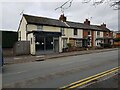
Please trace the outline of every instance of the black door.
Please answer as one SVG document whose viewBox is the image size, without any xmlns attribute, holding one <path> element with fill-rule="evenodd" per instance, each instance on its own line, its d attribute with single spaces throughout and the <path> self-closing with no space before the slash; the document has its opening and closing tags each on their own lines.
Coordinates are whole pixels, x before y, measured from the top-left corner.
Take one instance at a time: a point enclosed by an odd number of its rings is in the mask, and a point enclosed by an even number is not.
<svg viewBox="0 0 120 90">
<path fill-rule="evenodd" d="M 53 37 L 38 37 L 40 38 L 36 38 L 36 50 L 43 50 L 41 51 L 45 50 L 43 51 L 48 50 L 53 50 Z"/>
<path fill-rule="evenodd" d="M 38 37 L 40 38 L 36 38 L 36 50 L 44 50 L 45 46 L 45 41 L 44 43 L 45 38 L 43 37 Z"/>
<path fill-rule="evenodd" d="M 46 37 L 45 40 L 45 45 L 46 43 L 45 47 L 47 48 L 44 49 L 49 50 L 53 50 L 53 37 Z"/>
</svg>

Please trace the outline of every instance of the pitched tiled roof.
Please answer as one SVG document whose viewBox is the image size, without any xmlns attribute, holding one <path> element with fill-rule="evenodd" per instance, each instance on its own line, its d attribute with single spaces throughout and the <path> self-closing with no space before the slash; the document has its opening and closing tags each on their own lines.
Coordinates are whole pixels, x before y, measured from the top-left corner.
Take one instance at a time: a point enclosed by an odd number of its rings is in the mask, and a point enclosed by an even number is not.
<svg viewBox="0 0 120 90">
<path fill-rule="evenodd" d="M 47 18 L 43 17 L 39 17 L 35 16 L 27 15 L 24 14 L 23 16 L 24 16 L 28 24 L 36 24 L 40 25 L 38 24 L 47 25 L 56 26 L 67 27 L 64 23 L 58 20 L 54 19 Z"/>
<path fill-rule="evenodd" d="M 101 28 L 100 26 L 94 25 L 87 25 L 83 23 L 79 23 L 75 22 L 66 21 L 66 23 L 56 19 L 54 19 L 43 17 L 34 16 L 23 14 L 23 15 L 25 18 L 28 24 L 34 24 L 41 25 L 39 24 L 45 25 L 56 26 L 61 27 L 74 28 L 84 29 L 95 30 L 108 31 L 110 30 L 106 28 Z"/>
<path fill-rule="evenodd" d="M 106 31 L 111 31 L 107 28 L 104 28 L 100 26 L 96 26 L 99 28 L 101 28 L 101 30 Z"/>
<path fill-rule="evenodd" d="M 67 23 L 70 27 L 75 28 L 79 28 L 92 30 L 104 30 L 98 27 L 96 26 L 98 25 L 87 25 L 83 23 L 70 22 L 68 20 Z"/>
</svg>

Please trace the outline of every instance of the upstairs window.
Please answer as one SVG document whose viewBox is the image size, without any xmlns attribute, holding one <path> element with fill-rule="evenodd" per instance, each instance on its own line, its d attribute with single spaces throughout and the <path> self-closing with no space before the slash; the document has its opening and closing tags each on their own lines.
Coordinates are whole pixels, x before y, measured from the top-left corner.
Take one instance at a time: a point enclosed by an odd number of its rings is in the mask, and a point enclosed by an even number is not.
<svg viewBox="0 0 120 90">
<path fill-rule="evenodd" d="M 107 31 L 106 36 L 109 36 L 109 33 Z"/>
<path fill-rule="evenodd" d="M 92 32 L 88 31 L 88 35 L 91 35 L 91 33 Z"/>
<path fill-rule="evenodd" d="M 100 34 L 100 32 L 98 30 L 97 33 L 98 37 Z"/>
<path fill-rule="evenodd" d="M 37 30 L 43 30 L 43 26 L 42 25 L 38 25 L 37 28 Z"/>
<path fill-rule="evenodd" d="M 65 36 L 65 32 L 64 28 L 60 28 L 60 29 L 62 36 Z"/>
<path fill-rule="evenodd" d="M 74 29 L 74 35 L 78 35 L 78 30 L 76 29 Z"/>
</svg>

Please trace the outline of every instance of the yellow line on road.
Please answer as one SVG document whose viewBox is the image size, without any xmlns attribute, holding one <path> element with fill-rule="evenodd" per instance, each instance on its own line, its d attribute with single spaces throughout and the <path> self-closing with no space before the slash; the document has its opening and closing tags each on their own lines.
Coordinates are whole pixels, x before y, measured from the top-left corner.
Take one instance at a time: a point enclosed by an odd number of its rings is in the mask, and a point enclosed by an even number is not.
<svg viewBox="0 0 120 90">
<path fill-rule="evenodd" d="M 117 71 L 119 70 L 115 70 L 106 74 L 104 74 L 102 75 L 91 79 L 81 83 L 74 86 L 68 87 L 70 88 L 66 90 L 68 90 L 71 89 L 82 86 L 83 85 L 90 82 L 90 81 L 98 79 L 104 76 L 112 73 L 116 71 Z"/>
<path fill-rule="evenodd" d="M 80 80 L 76 82 L 74 82 L 66 86 L 60 88 L 58 89 L 67 90 L 72 89 L 77 87 L 81 87 L 80 86 L 85 84 L 93 80 L 95 80 L 104 76 L 110 74 L 119 70 L 120 69 L 120 65 L 119 67 L 116 67 L 111 69 L 97 74 L 84 79 Z"/>
</svg>

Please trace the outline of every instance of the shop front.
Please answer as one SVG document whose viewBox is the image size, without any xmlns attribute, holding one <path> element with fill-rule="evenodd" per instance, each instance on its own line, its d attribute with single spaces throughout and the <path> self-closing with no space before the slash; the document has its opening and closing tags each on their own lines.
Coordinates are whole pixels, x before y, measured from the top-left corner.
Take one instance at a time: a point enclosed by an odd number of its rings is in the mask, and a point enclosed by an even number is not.
<svg viewBox="0 0 120 90">
<path fill-rule="evenodd" d="M 59 52 L 59 47 L 60 49 L 59 44 L 59 40 L 60 42 L 59 38 L 61 35 L 61 33 L 59 32 L 52 32 L 38 31 L 40 32 L 36 31 L 38 32 L 34 32 L 35 40 L 36 54 L 37 55 L 42 54 L 46 54 L 55 53 Z"/>
</svg>

